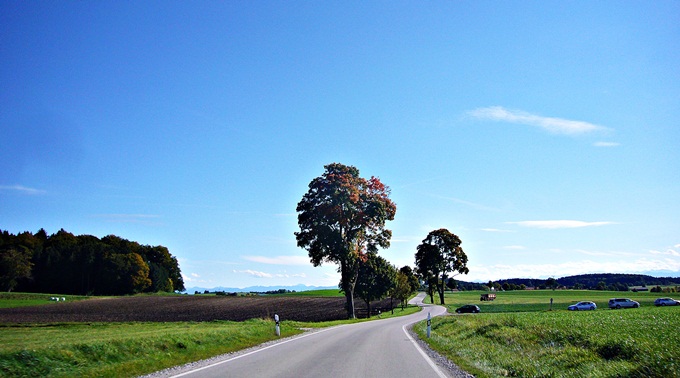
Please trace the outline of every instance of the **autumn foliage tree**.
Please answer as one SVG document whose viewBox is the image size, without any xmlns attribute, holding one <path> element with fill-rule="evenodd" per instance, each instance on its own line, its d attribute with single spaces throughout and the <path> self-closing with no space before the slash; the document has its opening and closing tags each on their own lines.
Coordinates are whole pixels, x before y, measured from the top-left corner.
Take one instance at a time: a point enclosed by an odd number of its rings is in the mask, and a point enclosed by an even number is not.
<svg viewBox="0 0 680 378">
<path fill-rule="evenodd" d="M 417 269 L 419 273 L 427 282 L 430 295 L 436 290 L 439 295 L 441 304 L 444 305 L 444 293 L 445 283 L 449 273 L 458 273 L 467 274 L 470 270 L 466 267 L 468 259 L 461 246 L 461 241 L 458 236 L 443 228 L 437 230 L 431 231 L 418 247 L 415 257 Z"/>
<path fill-rule="evenodd" d="M 341 288 L 346 297 L 348 318 L 354 318 L 354 291 L 359 272 L 359 262 L 366 261 L 367 253 L 377 253 L 378 248 L 389 248 L 392 232 L 384 227 L 387 220 L 393 220 L 396 212 L 396 205 L 389 199 L 390 191 L 378 178 L 365 179 L 359 176 L 359 170 L 355 167 L 334 163 L 325 166 L 325 173 L 309 182 L 308 191 L 297 205 L 299 232 L 295 232 L 298 247 L 307 249 L 311 261 L 314 266 L 320 266 L 324 262 L 338 264 L 338 270 L 341 275 Z"/>
</svg>

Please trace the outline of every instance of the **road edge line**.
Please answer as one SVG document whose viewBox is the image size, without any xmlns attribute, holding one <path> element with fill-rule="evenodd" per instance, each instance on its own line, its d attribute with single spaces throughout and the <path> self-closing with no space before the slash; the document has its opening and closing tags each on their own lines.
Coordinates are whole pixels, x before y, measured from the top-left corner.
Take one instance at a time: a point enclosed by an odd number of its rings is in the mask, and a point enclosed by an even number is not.
<svg viewBox="0 0 680 378">
<path fill-rule="evenodd" d="M 235 356 L 231 358 L 213 363 L 202 367 L 183 372 L 179 374 L 171 376 L 167 378 L 174 378 L 186 376 L 219 365 L 253 354 L 290 342 L 304 338 L 310 336 L 336 328 L 345 326 L 347 325 L 338 325 L 340 326 L 330 327 L 313 332 L 307 333 L 285 340 L 276 343 L 265 347 L 259 348 L 255 350 Z"/>
</svg>

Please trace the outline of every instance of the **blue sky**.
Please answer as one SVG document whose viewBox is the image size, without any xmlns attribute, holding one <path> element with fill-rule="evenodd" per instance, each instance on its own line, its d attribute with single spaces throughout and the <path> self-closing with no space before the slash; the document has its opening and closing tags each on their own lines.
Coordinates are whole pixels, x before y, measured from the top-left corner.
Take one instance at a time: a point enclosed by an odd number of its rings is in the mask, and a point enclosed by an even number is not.
<svg viewBox="0 0 680 378">
<path fill-rule="evenodd" d="M 416 246 L 434 229 L 444 227 L 458 235 L 469 258 L 470 273 L 460 279 L 483 281 L 517 277 L 542 278 L 601 272 L 680 276 L 680 7 L 677 1 L 633 2 L 313 2 L 309 1 L 197 2 L 161 1 L 44 2 L 2 1 L 0 11 L 0 228 L 15 233 L 44 229 L 51 234 L 62 228 L 75 234 L 116 235 L 145 244 L 166 246 L 179 260 L 187 287 L 307 285 L 335 286 L 340 279 L 333 265 L 313 268 L 305 250 L 296 247 L 293 233 L 298 230 L 295 208 L 313 178 L 323 174 L 323 165 L 335 162 L 356 166 L 364 177 L 377 176 L 391 188 L 397 207 L 391 248 L 379 253 L 396 266 L 413 265 Z"/>
</svg>

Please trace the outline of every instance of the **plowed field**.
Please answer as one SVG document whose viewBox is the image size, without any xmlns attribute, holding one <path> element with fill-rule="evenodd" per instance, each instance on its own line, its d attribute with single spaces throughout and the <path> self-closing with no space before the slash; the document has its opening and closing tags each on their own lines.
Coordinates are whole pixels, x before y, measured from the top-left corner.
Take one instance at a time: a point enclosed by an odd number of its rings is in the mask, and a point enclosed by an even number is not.
<svg viewBox="0 0 680 378">
<path fill-rule="evenodd" d="M 223 320 L 241 321 L 252 318 L 271 318 L 277 313 L 281 320 L 311 321 L 315 322 L 346 319 L 345 297 L 270 297 L 262 296 L 240 297 L 230 297 L 191 295 L 184 296 L 141 296 L 104 299 L 96 298 L 74 302 L 60 302 L 37 306 L 0 309 L 0 323 L 42 323 L 65 322 L 129 322 L 133 321 L 156 322 L 202 321 Z M 372 303 L 372 307 L 388 307 L 390 303 L 388 299 L 381 302 Z M 354 305 L 360 308 L 362 301 L 357 301 Z"/>
</svg>

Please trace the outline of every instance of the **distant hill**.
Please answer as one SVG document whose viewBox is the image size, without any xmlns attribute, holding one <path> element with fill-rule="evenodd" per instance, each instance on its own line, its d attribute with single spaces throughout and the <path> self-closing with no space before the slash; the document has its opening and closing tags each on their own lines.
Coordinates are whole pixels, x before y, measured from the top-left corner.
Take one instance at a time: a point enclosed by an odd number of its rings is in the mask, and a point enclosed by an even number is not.
<svg viewBox="0 0 680 378">
<path fill-rule="evenodd" d="M 654 286 L 659 285 L 663 286 L 674 285 L 680 285 L 680 278 L 676 277 L 655 277 L 647 275 L 637 274 L 585 274 L 583 275 L 570 276 L 557 279 L 557 282 L 561 285 L 571 287 L 577 284 L 581 284 L 587 288 L 596 288 L 599 282 L 603 282 L 608 286 L 614 284 L 625 285 L 629 287 L 638 286 Z"/>
<path fill-rule="evenodd" d="M 603 273 L 599 274 L 588 274 L 578 275 L 556 278 L 557 283 L 561 286 L 572 288 L 595 289 L 602 281 L 608 289 L 621 290 L 627 290 L 628 287 L 649 286 L 667 286 L 680 285 L 680 277 L 656 277 L 648 275 L 638 274 L 626 274 Z M 506 283 L 513 284 L 518 286 L 523 285 L 527 287 L 545 287 L 547 279 L 513 278 L 493 281 L 502 285 Z M 471 290 L 486 289 L 485 283 L 478 283 L 461 281 L 455 280 L 466 290 Z"/>
<path fill-rule="evenodd" d="M 195 292 L 204 293 L 206 290 L 210 292 L 225 292 L 230 293 L 234 292 L 241 293 L 261 293 L 283 289 L 296 292 L 313 290 L 336 289 L 339 287 L 335 286 L 311 286 L 300 284 L 296 285 L 290 286 L 252 286 L 243 288 L 225 287 L 203 288 L 205 287 L 190 287 L 186 289 L 186 293 L 190 294 L 194 294 Z"/>
</svg>

